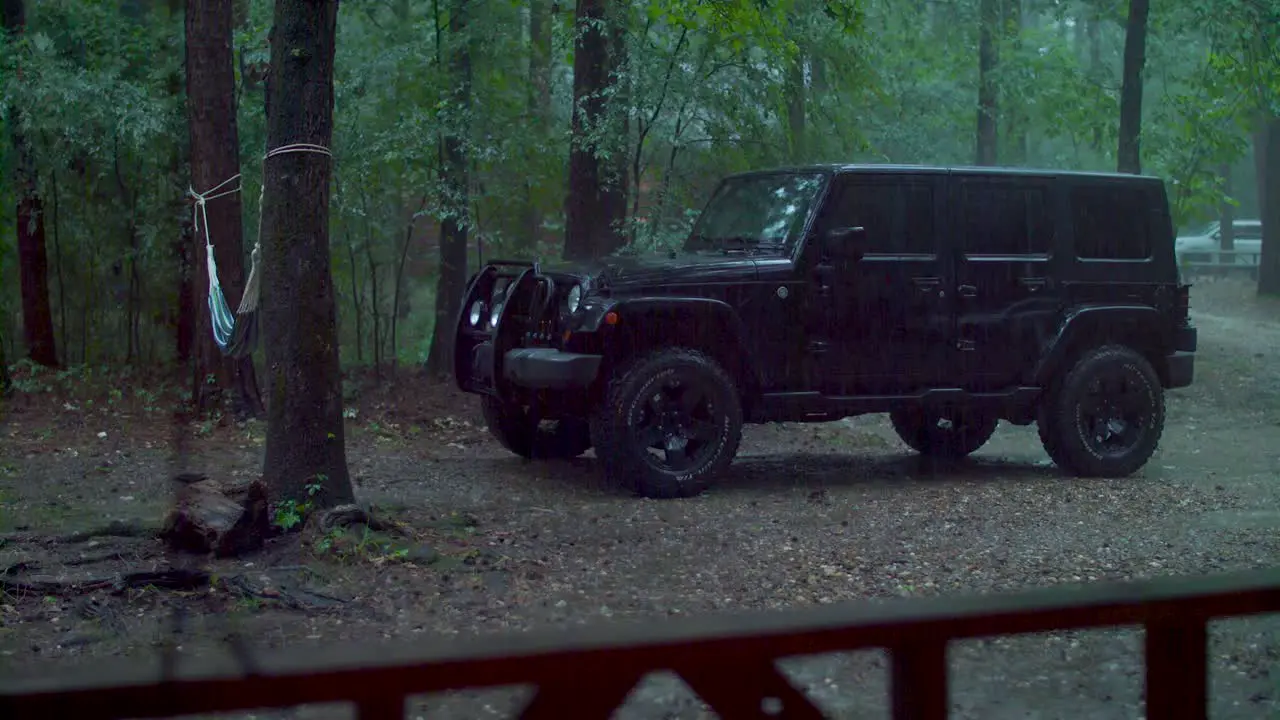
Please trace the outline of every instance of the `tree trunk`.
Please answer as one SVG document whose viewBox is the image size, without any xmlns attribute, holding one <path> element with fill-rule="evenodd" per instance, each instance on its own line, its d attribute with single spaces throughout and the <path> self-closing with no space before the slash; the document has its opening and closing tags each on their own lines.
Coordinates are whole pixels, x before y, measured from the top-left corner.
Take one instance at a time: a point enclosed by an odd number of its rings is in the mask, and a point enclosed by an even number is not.
<svg viewBox="0 0 1280 720">
<path fill-rule="evenodd" d="M 468 170 L 463 141 L 471 102 L 471 57 L 469 20 L 465 13 L 468 0 L 457 0 L 450 15 L 449 32 L 450 45 L 449 62 L 452 92 L 451 106 L 462 109 L 461 121 L 449 130 L 442 147 L 442 184 L 447 189 L 449 204 L 440 229 L 439 260 L 432 344 L 428 356 L 427 371 L 433 378 L 451 372 L 452 366 L 455 325 L 468 275 L 467 263 L 469 190 Z"/>
<path fill-rule="evenodd" d="M 20 131 L 24 110 L 13 106 L 10 110 L 11 139 L 15 157 L 14 191 L 17 196 L 17 233 L 24 336 L 29 357 L 32 361 L 45 366 L 54 366 L 58 364 L 48 282 L 48 266 L 43 205 L 39 192 L 36 162 L 27 139 Z M 1 21 L 4 30 L 19 37 L 25 30 L 25 5 L 23 0 L 3 0 Z M 21 67 L 17 78 L 21 79 Z"/>
<path fill-rule="evenodd" d="M 1230 201 L 1232 193 L 1232 171 L 1230 163 L 1223 163 L 1220 168 L 1220 172 L 1224 185 L 1223 191 L 1224 199 L 1220 204 L 1219 211 L 1219 218 L 1221 245 L 1221 250 L 1234 250 L 1234 231 L 1235 207 Z"/>
<path fill-rule="evenodd" d="M 1143 81 L 1149 0 L 1130 0 L 1123 60 L 1123 64 L 1117 166 L 1119 173 L 1141 174 L 1140 144 L 1142 109 Z"/>
<path fill-rule="evenodd" d="M 617 46 L 616 37 L 607 28 L 606 0 L 577 0 L 575 20 L 574 86 L 568 186 L 564 256 L 569 259 L 583 259 L 607 254 L 622 245 L 625 239 L 619 226 L 625 218 L 626 198 L 625 171 L 615 172 L 608 161 L 597 157 L 597 147 L 586 137 L 609 120 L 611 105 L 604 96 L 609 88 L 611 71 L 618 65 L 610 62 L 610 45 Z"/>
<path fill-rule="evenodd" d="M 1000 18 L 999 0 L 980 0 L 979 57 L 979 87 L 975 160 L 977 165 L 989 167 L 998 163 L 998 90 L 994 76 L 999 61 L 997 41 Z"/>
<path fill-rule="evenodd" d="M 806 94 L 804 70 L 805 58 L 802 50 L 788 64 L 784 87 L 791 155 L 791 161 L 797 163 L 806 161 L 808 153 L 806 138 Z"/>
<path fill-rule="evenodd" d="M 1106 79 L 1107 70 L 1103 67 L 1101 52 L 1102 48 L 1101 37 L 1101 13 L 1096 6 L 1096 1 L 1090 4 L 1087 12 L 1088 66 L 1087 74 L 1093 83 L 1101 85 Z M 1100 152 L 1102 148 L 1102 124 L 1095 122 L 1091 135 L 1091 147 L 1096 152 Z"/>
<path fill-rule="evenodd" d="M 1255 144 L 1255 153 L 1261 154 L 1260 170 L 1257 176 L 1258 199 L 1263 230 L 1262 247 L 1258 283 L 1258 294 L 1280 297 L 1280 116 L 1271 116 L 1261 130 L 1262 141 Z"/>
<path fill-rule="evenodd" d="M 345 455 L 341 370 L 336 332 L 336 312 L 329 248 L 329 193 L 332 159 L 321 153 L 301 151 L 275 155 L 264 162 L 264 183 L 261 311 L 270 397 L 263 477 L 274 498 L 302 500 L 309 496 L 307 485 L 317 485 L 316 501 L 322 508 L 351 502 L 355 499 Z M 338 6 L 337 0 L 276 0 L 270 39 L 270 89 L 267 120 L 267 146 L 270 152 L 301 142 L 329 148 L 332 137 L 335 30 Z"/>
<path fill-rule="evenodd" d="M 530 154 L 530 161 L 535 160 L 542 145 L 549 136 L 551 115 L 551 69 L 552 41 L 551 14 L 552 8 L 550 0 L 529 0 L 529 31 L 530 35 L 528 81 L 528 112 L 532 122 L 535 141 L 531 144 L 535 151 Z M 540 237 L 543 218 L 535 193 L 535 182 L 531 174 L 525 182 L 525 193 L 522 225 L 524 240 L 535 248 Z"/>
<path fill-rule="evenodd" d="M 187 90 L 192 186 L 197 192 L 215 195 L 235 187 L 239 181 L 226 182 L 240 173 L 232 42 L 233 0 L 187 0 L 185 21 Z M 198 295 L 194 346 L 196 362 L 193 402 L 199 411 L 208 410 L 220 395 L 220 389 L 234 385 L 237 391 L 237 415 L 259 416 L 263 411 L 251 355 L 238 359 L 224 357 L 213 339 L 210 314 L 207 309 L 208 276 L 207 243 L 213 245 L 219 280 L 229 307 L 236 310 L 241 300 L 245 281 L 241 193 L 231 193 L 209 200 L 205 208 L 208 236 L 202 223 L 192 230 L 195 246 L 192 250 L 196 280 L 190 285 Z M 206 381 L 212 375 L 217 385 Z"/>
<path fill-rule="evenodd" d="M 12 381 L 9 373 L 3 338 L 0 336 L 0 396 L 6 395 L 10 390 L 12 385 Z"/>
<path fill-rule="evenodd" d="M 197 310 L 195 280 L 196 265 L 192 255 L 195 248 L 194 230 L 189 219 L 184 219 L 181 224 L 180 234 L 175 249 L 178 266 L 178 305 L 175 331 L 176 355 L 179 364 L 186 365 L 191 359 L 198 314 Z"/>
<path fill-rule="evenodd" d="M 1009 155 L 1007 164 L 1015 166 L 1027 165 L 1028 153 L 1028 124 L 1024 104 L 1007 100 L 1005 104 L 1005 126 L 1006 142 Z M 1021 0 L 1004 0 L 1004 33 L 1015 56 L 1014 61 L 1017 62 L 1022 50 L 1022 42 L 1021 33 L 1024 26 L 1024 14 Z"/>
</svg>

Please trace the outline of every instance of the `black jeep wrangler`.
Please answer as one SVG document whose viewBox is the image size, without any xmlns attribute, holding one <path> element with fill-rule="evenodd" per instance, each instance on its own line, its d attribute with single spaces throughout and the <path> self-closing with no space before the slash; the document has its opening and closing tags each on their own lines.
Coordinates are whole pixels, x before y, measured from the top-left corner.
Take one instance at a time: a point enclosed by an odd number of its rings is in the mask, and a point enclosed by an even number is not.
<svg viewBox="0 0 1280 720">
<path fill-rule="evenodd" d="M 1155 451 L 1164 425 L 1164 389 L 1190 385 L 1198 334 L 1188 318 L 1189 286 L 1180 282 L 1174 256 L 1174 234 L 1163 184 L 1154 177 L 1069 172 L 854 165 L 793 168 L 733 175 L 721 182 L 680 251 L 649 256 L 613 255 L 585 265 L 492 261 L 471 278 L 457 323 L 454 368 L 459 388 L 481 395 L 488 427 L 508 450 L 525 457 L 575 457 L 594 447 L 607 475 L 647 497 L 696 495 L 730 464 L 739 446 L 743 423 L 825 421 L 886 411 L 902 440 L 920 453 L 956 458 L 975 451 L 989 439 L 1001 419 L 1021 426 L 1037 422 L 1043 446 L 1056 465 L 1076 475 L 1117 477 L 1140 469 Z"/>
</svg>

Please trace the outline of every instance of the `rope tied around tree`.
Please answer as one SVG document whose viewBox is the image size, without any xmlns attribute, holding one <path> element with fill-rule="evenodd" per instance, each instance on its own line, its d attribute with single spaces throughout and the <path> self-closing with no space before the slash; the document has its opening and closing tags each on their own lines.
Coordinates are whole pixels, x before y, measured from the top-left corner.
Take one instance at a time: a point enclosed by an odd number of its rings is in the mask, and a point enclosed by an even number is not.
<svg viewBox="0 0 1280 720">
<path fill-rule="evenodd" d="M 227 303 L 219 281 L 214 249 L 208 223 L 207 205 L 210 201 L 242 191 L 241 174 L 237 174 L 203 192 L 197 192 L 189 185 L 187 195 L 193 199 L 193 227 L 203 231 L 205 240 L 209 283 L 209 305 L 214 339 L 225 356 L 240 357 L 251 353 L 256 345 L 257 335 L 256 312 L 259 308 L 261 277 L 260 269 L 263 201 L 265 194 L 265 176 L 260 190 L 258 228 L 251 256 L 251 265 L 239 306 L 233 313 Z M 332 158 L 331 150 L 321 145 L 310 143 L 293 143 L 276 148 L 266 153 L 263 162 L 277 156 L 294 153 L 313 153 Z"/>
</svg>

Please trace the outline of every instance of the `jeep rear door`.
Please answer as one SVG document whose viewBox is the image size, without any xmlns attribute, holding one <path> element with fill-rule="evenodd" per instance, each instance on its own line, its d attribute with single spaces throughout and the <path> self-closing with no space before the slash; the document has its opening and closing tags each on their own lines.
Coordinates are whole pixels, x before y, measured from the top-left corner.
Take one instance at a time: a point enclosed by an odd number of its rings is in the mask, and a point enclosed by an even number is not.
<svg viewBox="0 0 1280 720">
<path fill-rule="evenodd" d="M 998 390 L 1026 382 L 1025 371 L 1035 366 L 1043 342 L 1050 336 L 1059 312 L 1060 285 L 1055 281 L 1054 230 L 1055 205 L 1058 201 L 1053 178 L 1018 172 L 955 171 L 951 177 L 951 220 L 948 233 L 955 260 L 955 347 L 957 359 L 953 384 L 975 390 Z"/>
</svg>

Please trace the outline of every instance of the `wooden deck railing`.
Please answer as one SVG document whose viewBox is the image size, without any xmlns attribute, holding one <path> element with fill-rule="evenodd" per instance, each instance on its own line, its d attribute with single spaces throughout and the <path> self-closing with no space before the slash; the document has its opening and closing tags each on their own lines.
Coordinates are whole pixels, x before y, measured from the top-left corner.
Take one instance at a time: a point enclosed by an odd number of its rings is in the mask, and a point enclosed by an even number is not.
<svg viewBox="0 0 1280 720">
<path fill-rule="evenodd" d="M 288 707 L 314 703 L 353 702 L 361 720 L 402 719 L 408 696 L 461 689 L 532 684 L 538 688 L 521 718 L 608 718 L 639 680 L 652 671 L 673 670 L 723 718 L 823 718 L 816 706 L 781 674 L 774 662 L 783 657 L 885 647 L 892 656 L 891 691 L 893 717 L 898 720 L 946 718 L 948 710 L 947 644 L 956 639 L 1116 626 L 1145 627 L 1146 713 L 1151 720 L 1207 717 L 1207 622 L 1216 618 L 1280 612 L 1280 568 L 1243 574 L 1045 589 L 1019 594 L 864 603 L 772 613 L 722 615 L 657 623 L 615 624 L 558 633 L 528 633 L 450 642 L 446 644 L 293 649 L 248 660 L 229 656 L 182 660 L 166 671 L 159 657 L 92 668 L 76 674 L 0 679 L 0 718 L 20 720 L 169 717 L 187 714 Z"/>
</svg>

